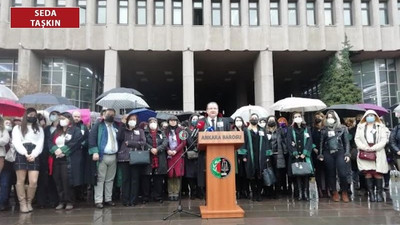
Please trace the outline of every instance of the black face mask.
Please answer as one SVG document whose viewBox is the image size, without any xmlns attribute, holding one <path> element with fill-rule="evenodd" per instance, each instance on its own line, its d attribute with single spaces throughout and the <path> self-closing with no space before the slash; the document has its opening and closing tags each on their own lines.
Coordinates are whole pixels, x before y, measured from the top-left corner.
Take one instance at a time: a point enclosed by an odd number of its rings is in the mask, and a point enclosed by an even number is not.
<svg viewBox="0 0 400 225">
<path fill-rule="evenodd" d="M 257 125 L 258 124 L 258 120 L 250 120 L 250 123 L 253 125 Z"/>
<path fill-rule="evenodd" d="M 114 122 L 114 116 L 106 116 L 105 119 L 105 121 L 110 123 L 113 122 Z"/>
<path fill-rule="evenodd" d="M 30 123 L 36 123 L 37 122 L 37 118 L 35 117 L 27 117 L 27 122 Z"/>
<path fill-rule="evenodd" d="M 269 121 L 268 124 L 269 127 L 275 127 L 276 126 L 276 122 L 274 121 Z"/>
<path fill-rule="evenodd" d="M 321 122 L 323 120 L 319 118 L 315 118 L 315 123 L 317 123 L 317 124 Z"/>
</svg>

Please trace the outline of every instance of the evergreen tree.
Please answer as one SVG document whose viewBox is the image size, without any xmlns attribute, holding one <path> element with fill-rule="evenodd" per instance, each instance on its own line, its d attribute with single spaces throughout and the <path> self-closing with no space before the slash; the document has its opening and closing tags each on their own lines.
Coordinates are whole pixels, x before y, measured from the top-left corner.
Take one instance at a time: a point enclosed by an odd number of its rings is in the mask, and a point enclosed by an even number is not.
<svg viewBox="0 0 400 225">
<path fill-rule="evenodd" d="M 321 79 L 320 88 L 320 96 L 322 101 L 329 106 L 337 104 L 350 104 L 361 103 L 362 99 L 361 95 L 361 91 L 354 83 L 353 72 L 349 55 L 351 47 L 348 40 L 346 35 L 343 45 L 343 49 L 339 53 L 332 56 L 325 67 L 323 75 Z"/>
</svg>

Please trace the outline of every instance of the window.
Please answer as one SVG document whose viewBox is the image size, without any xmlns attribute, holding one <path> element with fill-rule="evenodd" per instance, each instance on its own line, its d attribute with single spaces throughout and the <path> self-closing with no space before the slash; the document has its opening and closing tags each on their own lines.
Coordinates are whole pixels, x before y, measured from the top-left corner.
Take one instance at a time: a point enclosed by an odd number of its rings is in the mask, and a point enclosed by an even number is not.
<svg viewBox="0 0 400 225">
<path fill-rule="evenodd" d="M 35 0 L 34 2 L 34 6 L 37 7 L 44 7 L 45 5 L 45 0 Z"/>
<path fill-rule="evenodd" d="M 333 3 L 331 2 L 324 2 L 324 11 L 325 25 L 330 26 L 328 25 L 333 25 Z"/>
<path fill-rule="evenodd" d="M 97 3 L 97 24 L 105 24 L 107 22 L 106 19 L 107 18 L 106 15 L 106 7 L 107 3 L 106 0 L 98 0 Z"/>
<path fill-rule="evenodd" d="M 344 25 L 347 26 L 351 26 L 352 24 L 352 6 L 351 2 L 344 2 L 343 5 L 344 21 Z"/>
<path fill-rule="evenodd" d="M 215 26 L 221 26 L 222 24 L 222 5 L 221 1 L 212 1 L 211 5 L 212 9 L 212 25 Z"/>
<path fill-rule="evenodd" d="M 298 25 L 297 20 L 297 2 L 288 2 L 288 24 L 291 25 Z"/>
<path fill-rule="evenodd" d="M 77 3 L 78 8 L 79 6 L 80 16 L 80 24 L 85 24 L 86 22 L 86 0 L 78 0 Z"/>
<path fill-rule="evenodd" d="M 137 6 L 136 24 L 141 25 L 145 25 L 147 22 L 147 12 L 146 14 L 147 6 L 147 2 L 144 0 L 137 0 Z"/>
<path fill-rule="evenodd" d="M 203 25 L 203 2 L 201 1 L 194 1 L 193 4 L 193 25 Z"/>
<path fill-rule="evenodd" d="M 18 60 L 17 59 L 9 58 L 3 58 L 1 59 L 0 60 L 0 84 L 4 85 L 13 90 L 13 87 L 17 85 L 18 62 Z"/>
<path fill-rule="evenodd" d="M 119 4 L 118 11 L 118 23 L 121 24 L 128 24 L 128 0 L 119 0 L 118 3 Z"/>
<path fill-rule="evenodd" d="M 240 26 L 240 3 L 238 2 L 232 1 L 230 4 L 230 12 L 231 22 L 231 26 Z"/>
<path fill-rule="evenodd" d="M 314 1 L 310 1 L 306 3 L 307 13 L 307 25 L 312 26 L 316 25 L 315 16 L 315 3 Z"/>
<path fill-rule="evenodd" d="M 380 21 L 380 25 L 387 25 L 389 24 L 388 19 L 388 3 L 385 1 L 380 1 L 379 4 L 379 13 Z"/>
<path fill-rule="evenodd" d="M 12 6 L 15 7 L 21 7 L 22 5 L 22 0 L 13 0 L 12 2 Z"/>
<path fill-rule="evenodd" d="M 279 1 L 271 1 L 270 4 L 270 21 L 271 25 L 280 25 L 279 7 Z"/>
<path fill-rule="evenodd" d="M 155 17 L 154 21 L 155 25 L 164 25 L 164 1 L 159 1 L 159 0 L 154 2 L 155 13 Z"/>
<path fill-rule="evenodd" d="M 66 0 L 57 0 L 57 7 L 65 7 L 66 5 Z"/>
<path fill-rule="evenodd" d="M 173 1 L 172 16 L 172 24 L 175 25 L 182 25 L 182 1 Z"/>
<path fill-rule="evenodd" d="M 258 2 L 249 2 L 249 25 L 252 26 L 258 26 L 259 24 L 258 19 L 259 21 L 258 16 Z"/>
<path fill-rule="evenodd" d="M 362 25 L 367 26 L 371 25 L 370 24 L 369 13 L 370 10 L 369 9 L 369 2 L 361 2 L 361 11 L 362 21 Z"/>
</svg>

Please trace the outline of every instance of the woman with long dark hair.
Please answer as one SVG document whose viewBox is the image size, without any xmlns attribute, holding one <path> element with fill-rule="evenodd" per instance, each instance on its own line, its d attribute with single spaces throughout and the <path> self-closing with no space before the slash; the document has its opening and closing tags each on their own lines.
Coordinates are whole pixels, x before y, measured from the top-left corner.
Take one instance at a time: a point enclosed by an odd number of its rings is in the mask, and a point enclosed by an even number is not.
<svg viewBox="0 0 400 225">
<path fill-rule="evenodd" d="M 247 152 L 245 142 L 240 148 L 236 150 L 237 154 L 237 169 L 236 184 L 237 192 L 236 194 L 238 199 L 243 198 L 248 198 L 249 196 L 249 183 L 246 177 L 246 168 L 245 163 L 243 160 L 246 156 Z M 234 118 L 234 124 L 232 128 L 233 131 L 238 131 L 245 132 L 246 128 L 246 125 L 242 117 L 239 116 Z"/>
<path fill-rule="evenodd" d="M 78 171 L 74 174 L 72 171 L 73 163 L 80 161 L 74 157 L 76 156 L 80 157 L 80 147 L 82 134 L 79 128 L 74 125 L 73 117 L 70 113 L 66 112 L 59 115 L 59 122 L 56 130 L 52 135 L 49 141 L 50 153 L 53 159 L 53 177 L 56 184 L 59 197 L 59 203 L 56 209 L 58 210 L 64 208 L 68 210 L 73 209 L 73 191 L 72 184 L 74 176 L 79 176 Z"/>
<path fill-rule="evenodd" d="M 33 108 L 28 108 L 25 113 L 22 120 L 21 125 L 17 125 L 13 128 L 12 137 L 12 143 L 14 146 L 17 153 L 14 165 L 17 177 L 16 190 L 20 206 L 20 212 L 24 213 L 34 211 L 31 204 L 36 192 L 38 176 L 39 174 L 39 159 L 38 157 L 42 152 L 44 141 L 44 134 L 43 129 L 39 126 L 37 118 L 37 111 Z M 25 180 L 28 174 L 29 185 L 27 191 L 25 191 Z"/>
</svg>

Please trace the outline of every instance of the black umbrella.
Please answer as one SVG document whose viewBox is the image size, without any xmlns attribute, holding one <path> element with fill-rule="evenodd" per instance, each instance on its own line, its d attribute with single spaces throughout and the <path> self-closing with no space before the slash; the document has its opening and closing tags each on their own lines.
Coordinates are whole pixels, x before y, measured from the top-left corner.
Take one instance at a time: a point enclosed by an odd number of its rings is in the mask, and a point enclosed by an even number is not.
<svg viewBox="0 0 400 225">
<path fill-rule="evenodd" d="M 358 114 L 362 114 L 365 113 L 366 110 L 357 105 L 349 104 L 340 104 L 336 105 L 333 105 L 329 107 L 324 110 L 326 112 L 329 110 L 333 110 L 341 117 L 354 117 L 358 115 Z"/>
<path fill-rule="evenodd" d="M 19 99 L 19 102 L 25 104 L 35 104 L 54 105 L 61 105 L 63 104 L 68 105 L 72 105 L 72 104 L 68 99 L 64 97 L 46 93 L 35 93 L 37 94 L 26 95 Z"/>
<path fill-rule="evenodd" d="M 102 94 L 96 98 L 96 101 L 102 98 L 111 93 L 128 93 L 133 94 L 138 96 L 143 97 L 144 95 L 135 89 L 131 88 L 117 87 L 119 88 L 114 88 L 107 91 Z"/>
<path fill-rule="evenodd" d="M 164 121 L 168 120 L 168 119 L 173 115 L 168 113 L 162 112 L 158 112 L 156 116 L 157 119 Z"/>
<path fill-rule="evenodd" d="M 395 108 L 399 106 L 399 103 L 397 103 L 393 105 L 388 108 L 387 109 L 393 112 Z"/>
<path fill-rule="evenodd" d="M 176 115 L 181 122 L 189 119 L 192 114 L 194 114 L 194 112 L 187 111 L 187 112 L 180 113 Z"/>
</svg>

